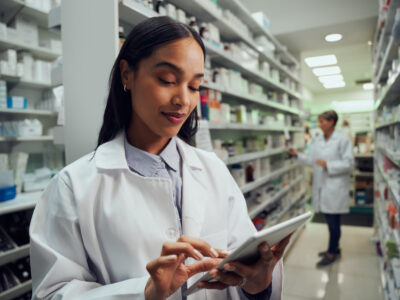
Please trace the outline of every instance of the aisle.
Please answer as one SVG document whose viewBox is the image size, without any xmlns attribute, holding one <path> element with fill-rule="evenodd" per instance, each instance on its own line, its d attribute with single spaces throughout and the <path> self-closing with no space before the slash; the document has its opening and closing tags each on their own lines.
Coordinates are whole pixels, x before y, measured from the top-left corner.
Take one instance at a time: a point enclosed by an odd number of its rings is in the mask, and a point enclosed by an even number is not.
<svg viewBox="0 0 400 300">
<path fill-rule="evenodd" d="M 368 242 L 373 233 L 373 228 L 350 226 L 342 226 L 342 236 L 341 241 L 342 257 L 332 265 L 319 270 L 315 266 L 318 260 L 317 253 L 327 247 L 328 235 L 327 225 L 318 223 L 308 223 L 284 261 L 285 267 L 284 292 L 283 300 L 312 300 L 316 299 L 329 300 L 352 300 L 356 299 L 371 300 L 379 300 L 384 299 L 380 278 L 378 259 L 375 250 L 375 246 Z"/>
</svg>

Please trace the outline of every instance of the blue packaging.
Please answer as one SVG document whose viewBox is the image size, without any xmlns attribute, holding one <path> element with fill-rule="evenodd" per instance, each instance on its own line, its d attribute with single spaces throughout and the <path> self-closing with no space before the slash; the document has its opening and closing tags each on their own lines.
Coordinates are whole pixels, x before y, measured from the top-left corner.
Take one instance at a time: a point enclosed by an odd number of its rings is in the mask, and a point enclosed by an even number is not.
<svg viewBox="0 0 400 300">
<path fill-rule="evenodd" d="M 17 96 L 7 97 L 7 108 L 12 109 L 27 109 L 27 99 L 23 97 Z"/>
<path fill-rule="evenodd" d="M 16 190 L 16 185 L 15 185 L 8 187 L 0 188 L 0 202 L 5 202 L 3 201 L 11 200 L 15 198 L 17 193 Z"/>
</svg>

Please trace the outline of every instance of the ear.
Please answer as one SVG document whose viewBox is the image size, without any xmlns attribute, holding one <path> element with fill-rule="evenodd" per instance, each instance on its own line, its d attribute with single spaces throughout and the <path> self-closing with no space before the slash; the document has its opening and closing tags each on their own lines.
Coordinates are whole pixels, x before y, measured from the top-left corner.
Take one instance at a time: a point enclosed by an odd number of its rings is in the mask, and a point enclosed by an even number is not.
<svg viewBox="0 0 400 300">
<path fill-rule="evenodd" d="M 129 64 L 128 63 L 125 59 L 121 59 L 119 66 L 120 68 L 120 72 L 122 83 L 122 85 L 126 85 L 126 89 L 129 90 L 131 90 L 131 86 L 133 82 L 133 71 L 129 68 Z"/>
</svg>

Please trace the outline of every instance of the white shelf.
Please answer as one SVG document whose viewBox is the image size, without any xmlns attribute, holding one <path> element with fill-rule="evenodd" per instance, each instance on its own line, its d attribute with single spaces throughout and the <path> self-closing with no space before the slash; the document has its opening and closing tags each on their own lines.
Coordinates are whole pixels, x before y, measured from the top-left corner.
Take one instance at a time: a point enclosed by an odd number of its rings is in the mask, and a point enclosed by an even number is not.
<svg viewBox="0 0 400 300">
<path fill-rule="evenodd" d="M 287 212 L 289 212 L 292 207 L 296 204 L 297 204 L 297 202 L 301 200 L 306 191 L 305 189 L 300 192 L 299 193 L 295 198 L 295 199 L 291 204 L 286 207 L 275 221 L 268 224 L 266 225 L 271 226 L 272 226 L 276 224 L 281 221 L 284 216 L 285 216 Z"/>
<path fill-rule="evenodd" d="M 24 193 L 17 195 L 15 199 L 3 202 L 0 202 L 0 215 L 28 209 L 34 208 L 36 204 L 42 193 L 42 191 L 38 192 L 26 193 Z"/>
<path fill-rule="evenodd" d="M 29 244 L 22 246 L 18 247 L 18 246 L 6 252 L 0 253 L 0 266 L 1 266 L 27 256 L 29 256 L 30 245 Z"/>
<path fill-rule="evenodd" d="M 6 50 L 12 48 L 10 49 L 21 50 L 27 50 L 32 53 L 33 56 L 40 59 L 49 60 L 51 61 L 62 55 L 62 54 L 43 47 L 34 46 L 22 43 L 18 41 L 12 41 L 8 40 L 0 39 L 0 51 Z"/>
<path fill-rule="evenodd" d="M 254 218 L 255 217 L 261 212 L 269 205 L 275 202 L 279 199 L 298 183 L 305 178 L 301 176 L 293 181 L 291 184 L 285 187 L 277 193 L 270 199 L 250 209 L 249 214 L 250 218 Z"/>
<path fill-rule="evenodd" d="M 388 104 L 396 100 L 400 91 L 400 73 L 396 75 L 396 76 L 392 83 L 387 86 L 385 91 L 382 95 L 375 103 L 375 110 L 376 110 L 383 104 Z"/>
<path fill-rule="evenodd" d="M 356 177 L 373 177 L 374 173 L 372 172 L 366 172 L 358 171 L 354 171 L 353 174 Z"/>
<path fill-rule="evenodd" d="M 0 137 L 0 142 L 24 142 L 41 141 L 51 141 L 53 140 L 53 136 L 29 136 L 25 137 Z"/>
<path fill-rule="evenodd" d="M 302 115 L 303 113 L 299 110 L 298 109 L 287 106 L 286 105 L 263 99 L 260 99 L 260 97 L 255 95 L 245 94 L 244 94 L 230 90 L 215 84 L 204 84 L 204 82 L 201 86 L 205 88 L 212 89 L 220 92 L 224 95 L 255 103 L 266 107 L 275 109 L 280 111 L 287 112 L 297 115 Z"/>
<path fill-rule="evenodd" d="M 379 150 L 390 160 L 397 166 L 400 168 L 400 154 L 396 154 L 393 152 L 379 145 L 376 145 L 376 148 Z"/>
<path fill-rule="evenodd" d="M 57 66 L 51 70 L 51 84 L 53 87 L 62 85 L 63 84 L 62 77 L 62 66 Z"/>
<path fill-rule="evenodd" d="M 373 154 L 355 154 L 354 157 L 357 158 L 373 158 Z"/>
<path fill-rule="evenodd" d="M 49 14 L 46 12 L 36 8 L 28 6 L 24 1 L 20 0 L 1 0 L 1 3 L 0 8 L 4 8 L 11 11 L 15 12 L 16 11 L 22 7 L 21 12 L 24 15 L 28 16 L 32 18 L 36 21 L 39 26 L 39 27 L 46 28 L 48 27 L 48 24 Z"/>
<path fill-rule="evenodd" d="M 390 180 L 388 178 L 384 173 L 380 166 L 377 166 L 378 169 L 382 177 L 383 177 L 387 184 L 389 189 L 391 192 L 397 203 L 397 205 L 400 205 L 400 197 L 397 192 L 398 191 L 394 190 L 393 184 L 391 184 Z"/>
<path fill-rule="evenodd" d="M 258 71 L 249 69 L 243 66 L 237 61 L 233 59 L 221 49 L 218 48 L 205 40 L 203 40 L 205 46 L 208 54 L 213 60 L 228 68 L 234 69 L 255 82 L 280 92 L 284 92 L 294 98 L 300 99 L 301 95 L 295 91 L 292 91 L 285 86 L 279 82 L 274 81 Z"/>
<path fill-rule="evenodd" d="M 121 0 L 119 4 L 119 15 L 120 19 L 130 24 L 134 24 L 134 25 L 151 17 L 159 16 L 158 15 L 158 13 L 138 3 L 133 0 Z"/>
<path fill-rule="evenodd" d="M 379 123 L 375 125 L 375 129 L 378 129 L 386 127 L 393 125 L 398 124 L 400 123 L 400 120 L 392 120 L 394 121 L 390 121 L 383 123 Z"/>
<path fill-rule="evenodd" d="M 0 299 L 3 300 L 11 300 L 16 298 L 26 293 L 32 289 L 32 280 L 30 280 L 16 286 L 1 293 L 0 294 Z"/>
<path fill-rule="evenodd" d="M 287 152 L 287 148 L 281 147 L 283 148 L 270 149 L 262 151 L 249 153 L 244 154 L 235 156 L 236 157 L 230 157 L 226 162 L 227 165 L 230 165 L 239 163 L 247 161 L 255 160 L 256 159 L 274 155 L 282 153 Z"/>
<path fill-rule="evenodd" d="M 8 82 L 9 83 L 14 84 L 21 87 L 26 87 L 40 89 L 48 89 L 52 88 L 52 85 L 50 83 L 37 81 L 30 81 L 22 79 L 20 77 L 4 75 L 0 75 L 0 80 L 4 80 Z"/>
<path fill-rule="evenodd" d="M 54 112 L 45 110 L 25 109 L 0 109 L 0 114 L 22 115 L 30 115 L 45 116 L 56 117 L 58 113 Z"/>
<path fill-rule="evenodd" d="M 288 166 L 282 168 L 273 172 L 266 176 L 256 180 L 241 187 L 241 189 L 242 193 L 246 193 L 259 187 L 277 177 L 286 172 L 287 172 L 292 169 L 299 166 L 297 163 L 295 163 Z"/>
<path fill-rule="evenodd" d="M 277 131 L 282 132 L 286 130 L 293 132 L 300 132 L 304 130 L 302 127 L 276 127 L 261 125 L 242 124 L 238 123 L 237 124 L 233 123 L 227 124 L 221 123 L 217 123 L 209 122 L 208 126 L 210 130 L 241 130 L 262 131 Z"/>
<path fill-rule="evenodd" d="M 376 64 L 376 68 L 377 69 L 373 70 L 374 76 L 374 84 L 377 85 L 380 81 L 383 73 L 386 68 L 387 61 L 391 61 L 391 59 L 389 59 L 390 53 L 392 52 L 393 46 L 393 37 L 390 37 L 389 40 L 388 45 L 385 51 L 385 54 L 380 66 L 379 70 L 378 72 L 378 67 Z M 375 72 L 376 71 L 379 73 L 375 74 Z"/>
</svg>

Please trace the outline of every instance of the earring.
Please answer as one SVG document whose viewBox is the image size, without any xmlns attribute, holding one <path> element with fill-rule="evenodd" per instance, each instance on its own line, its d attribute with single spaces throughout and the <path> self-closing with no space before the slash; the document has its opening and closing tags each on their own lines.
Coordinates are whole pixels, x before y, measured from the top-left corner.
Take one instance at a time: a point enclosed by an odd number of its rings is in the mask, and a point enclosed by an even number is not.
<svg viewBox="0 0 400 300">
<path fill-rule="evenodd" d="M 124 92 L 127 92 L 126 85 L 127 84 L 123 84 L 123 88 Z"/>
</svg>

